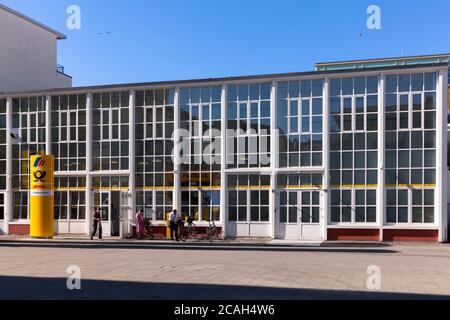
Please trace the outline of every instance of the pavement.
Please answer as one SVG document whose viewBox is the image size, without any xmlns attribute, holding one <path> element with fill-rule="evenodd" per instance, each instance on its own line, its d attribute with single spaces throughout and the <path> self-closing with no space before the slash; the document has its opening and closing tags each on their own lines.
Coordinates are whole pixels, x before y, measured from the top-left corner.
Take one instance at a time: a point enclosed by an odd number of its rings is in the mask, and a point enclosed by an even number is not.
<svg viewBox="0 0 450 320">
<path fill-rule="evenodd" d="M 233 241 L 217 241 L 213 243 L 201 241 L 189 241 L 185 243 L 175 243 L 168 241 L 141 241 L 112 238 L 92 241 L 85 237 L 63 236 L 50 240 L 38 240 L 25 237 L 0 236 L 0 299 L 157 299 L 204 300 L 217 299 L 234 300 L 257 299 L 287 299 L 291 300 L 306 299 L 450 299 L 450 245 L 430 243 L 391 243 L 337 242 L 317 243 L 273 242 L 266 239 L 249 239 Z M 81 290 L 69 290 L 67 284 L 74 283 L 73 277 L 79 270 Z"/>
</svg>

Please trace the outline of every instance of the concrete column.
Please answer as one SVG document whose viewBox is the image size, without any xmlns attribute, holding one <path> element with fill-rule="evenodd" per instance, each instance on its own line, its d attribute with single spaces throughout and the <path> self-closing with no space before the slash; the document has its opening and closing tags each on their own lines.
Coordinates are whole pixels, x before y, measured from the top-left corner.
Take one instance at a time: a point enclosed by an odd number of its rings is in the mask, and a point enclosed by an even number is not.
<svg viewBox="0 0 450 320">
<path fill-rule="evenodd" d="M 177 209 L 181 213 L 181 190 L 180 192 L 181 184 L 181 178 L 180 143 L 180 89 L 176 87 L 175 91 L 174 102 L 174 149 L 172 158 L 174 163 L 174 178 L 173 201 L 173 207 Z"/>
<path fill-rule="evenodd" d="M 378 90 L 378 176 L 377 199 L 377 206 L 376 211 L 377 221 L 379 229 L 380 235 L 379 240 L 384 241 L 383 233 L 383 229 L 385 218 L 385 211 L 386 213 L 385 204 L 385 102 L 384 96 L 385 92 L 385 78 L 384 74 L 379 75 Z"/>
<path fill-rule="evenodd" d="M 52 152 L 52 138 L 51 125 L 52 127 L 51 118 L 51 96 L 47 95 L 45 99 L 46 122 L 46 154 L 51 156 Z"/>
<path fill-rule="evenodd" d="M 448 112 L 448 68 L 440 69 L 438 74 L 437 97 L 437 174 L 436 179 L 437 183 L 436 188 L 436 197 L 435 201 L 436 205 L 436 222 L 439 227 L 439 242 L 446 242 L 447 240 L 448 215 L 447 210 L 447 189 L 448 169 L 447 160 L 448 138 L 447 122 Z"/>
<path fill-rule="evenodd" d="M 226 145 L 227 113 L 227 86 L 223 83 L 221 94 L 221 178 L 220 201 L 220 219 L 222 223 L 222 233 L 223 237 L 227 237 L 227 218 L 228 220 L 227 189 L 228 184 L 227 181 L 227 176 L 225 172 L 227 164 L 227 150 Z"/>
<path fill-rule="evenodd" d="M 323 176 L 323 185 L 321 213 L 321 218 L 320 216 L 321 224 L 321 240 L 327 241 L 328 237 L 328 226 L 329 218 L 331 211 L 331 206 L 330 199 L 331 201 L 330 178 L 330 141 L 329 139 L 330 135 L 329 122 L 330 124 L 329 117 L 330 119 L 329 112 L 330 99 L 329 88 L 330 82 L 329 78 L 325 78 L 323 88 L 323 157 L 323 165 L 324 169 Z"/>
<path fill-rule="evenodd" d="M 270 152 L 271 154 L 271 183 L 270 187 L 269 210 L 270 214 L 269 218 L 271 226 L 271 236 L 274 240 L 276 237 L 276 232 L 278 216 L 277 207 L 277 177 L 276 170 L 279 166 L 279 134 L 277 126 L 277 82 L 273 81 L 271 85 L 271 95 L 270 106 L 271 114 L 271 136 L 270 134 L 271 144 L 270 142 L 271 148 Z"/>
<path fill-rule="evenodd" d="M 92 117 L 92 94 L 89 92 L 86 96 L 86 174 L 86 189 L 85 193 L 86 205 L 86 222 L 85 231 L 87 235 L 90 235 L 91 229 L 92 224 L 93 226 L 93 215 L 94 207 L 93 198 L 92 171 L 92 128 L 93 124 Z"/>
<path fill-rule="evenodd" d="M 136 177 L 135 158 L 136 150 L 135 127 L 135 90 L 130 90 L 129 97 L 129 152 L 129 161 L 130 177 L 129 181 L 130 199 L 130 207 L 131 209 L 129 213 L 128 219 L 132 220 L 136 210 Z M 131 234 L 131 228 L 129 223 L 127 223 L 127 227 L 126 229 L 128 234 Z"/>
<path fill-rule="evenodd" d="M 6 187 L 5 202 L 4 225 L 4 230 L 5 234 L 9 234 L 9 222 L 12 220 L 13 208 L 12 177 L 12 141 L 11 137 L 12 125 L 12 100 L 9 96 L 6 101 L 6 130 L 7 128 L 6 137 Z"/>
</svg>

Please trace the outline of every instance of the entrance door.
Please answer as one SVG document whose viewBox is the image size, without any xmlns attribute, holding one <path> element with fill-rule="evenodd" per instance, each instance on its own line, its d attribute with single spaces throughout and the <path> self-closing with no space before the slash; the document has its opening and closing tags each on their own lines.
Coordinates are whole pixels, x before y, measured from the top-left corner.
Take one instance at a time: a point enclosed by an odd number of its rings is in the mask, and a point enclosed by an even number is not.
<svg viewBox="0 0 450 320">
<path fill-rule="evenodd" d="M 132 219 L 132 214 L 131 209 L 132 211 L 131 202 L 131 194 L 130 192 L 122 191 L 120 194 L 120 237 L 123 239 L 131 235 L 132 230 L 131 229 L 131 225 L 130 223 Z"/>
<path fill-rule="evenodd" d="M 111 208 L 110 203 L 111 205 L 110 196 L 110 191 L 96 191 L 94 194 L 94 207 L 96 208 L 101 207 L 102 225 L 103 235 L 107 236 L 111 236 Z"/>
<path fill-rule="evenodd" d="M 313 190 L 282 190 L 277 193 L 278 207 L 279 214 L 277 217 L 277 239 L 296 240 L 320 240 L 320 198 L 321 192 Z"/>
<path fill-rule="evenodd" d="M 5 227 L 2 223 L 3 219 L 4 221 L 5 211 L 5 203 L 6 197 L 4 193 L 0 193 L 0 235 L 3 234 Z"/>
<path fill-rule="evenodd" d="M 119 191 L 112 191 L 110 194 L 111 199 L 110 204 L 110 210 L 111 232 L 111 236 L 118 237 L 120 236 L 120 220 L 121 198 L 121 192 Z"/>
</svg>

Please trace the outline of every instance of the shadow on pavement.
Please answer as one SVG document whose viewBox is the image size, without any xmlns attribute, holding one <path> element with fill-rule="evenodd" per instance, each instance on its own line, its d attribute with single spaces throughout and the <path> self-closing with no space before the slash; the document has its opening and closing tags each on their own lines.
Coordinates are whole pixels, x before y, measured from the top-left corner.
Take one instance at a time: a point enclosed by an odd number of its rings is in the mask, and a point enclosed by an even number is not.
<svg viewBox="0 0 450 320">
<path fill-rule="evenodd" d="M 65 300 L 106 299 L 121 300 L 133 299 L 142 300 L 226 300 L 307 300 L 321 299 L 334 300 L 354 300 L 358 299 L 367 300 L 379 299 L 384 300 L 416 300 L 420 299 L 431 300 L 449 300 L 450 296 L 394 293 L 330 290 L 285 288 L 246 286 L 198 284 L 186 284 L 176 283 L 172 284 L 155 282 L 149 283 L 116 281 L 82 280 L 81 285 L 81 290 L 68 290 L 66 284 L 67 279 L 63 278 L 10 277 L 6 276 L 0 276 L 0 299 L 7 300 L 37 299 L 42 300 L 56 299 Z"/>
<path fill-rule="evenodd" d="M 325 253 L 330 252 L 387 254 L 398 253 L 394 249 L 383 244 L 376 246 L 372 245 L 368 246 L 364 244 L 349 246 L 303 246 L 255 244 L 236 243 L 218 242 L 213 243 L 203 242 L 190 242 L 182 243 L 145 241 L 139 242 L 100 242 L 96 241 L 92 242 L 86 241 L 38 241 L 32 240 L 28 241 L 24 240 L 20 241 L 0 240 L 0 248 L 50 248 L 83 249 L 125 249 L 154 250 L 182 250 L 225 251 L 262 251 L 267 252 L 271 251 L 276 252 L 321 252 Z"/>
</svg>

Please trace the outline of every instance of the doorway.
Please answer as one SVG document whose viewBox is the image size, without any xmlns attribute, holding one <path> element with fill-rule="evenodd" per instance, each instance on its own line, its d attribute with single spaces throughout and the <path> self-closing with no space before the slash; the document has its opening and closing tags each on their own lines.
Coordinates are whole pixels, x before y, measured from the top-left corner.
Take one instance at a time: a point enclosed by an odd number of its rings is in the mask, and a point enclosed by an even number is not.
<svg viewBox="0 0 450 320">
<path fill-rule="evenodd" d="M 276 238 L 286 240 L 320 240 L 320 225 L 321 191 L 315 190 L 281 190 L 277 192 L 277 204 L 278 210 L 276 230 Z"/>
</svg>

